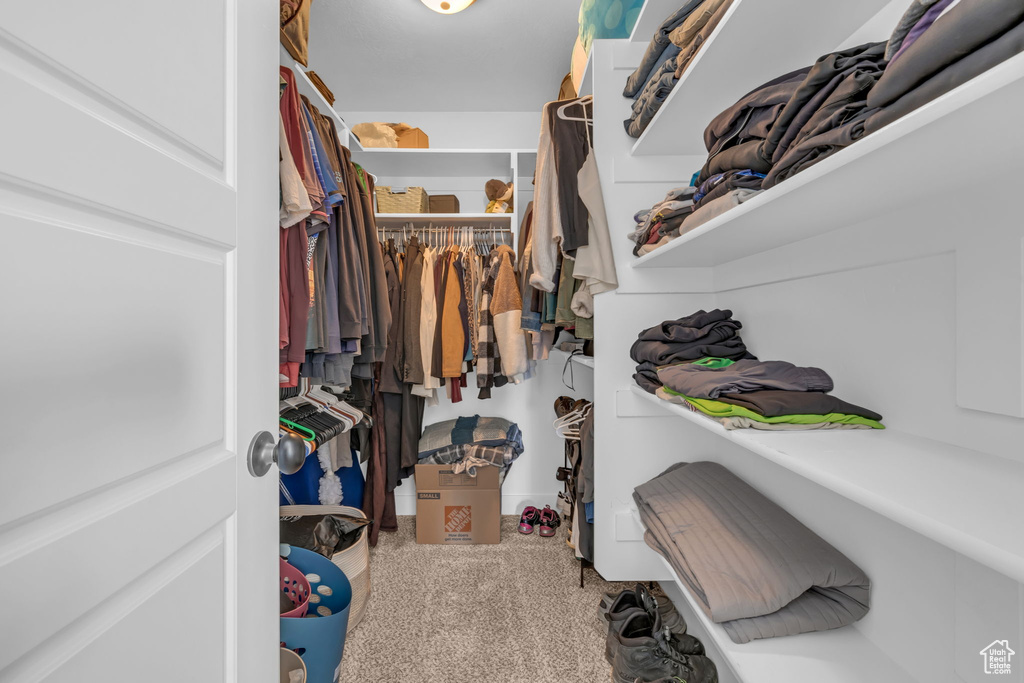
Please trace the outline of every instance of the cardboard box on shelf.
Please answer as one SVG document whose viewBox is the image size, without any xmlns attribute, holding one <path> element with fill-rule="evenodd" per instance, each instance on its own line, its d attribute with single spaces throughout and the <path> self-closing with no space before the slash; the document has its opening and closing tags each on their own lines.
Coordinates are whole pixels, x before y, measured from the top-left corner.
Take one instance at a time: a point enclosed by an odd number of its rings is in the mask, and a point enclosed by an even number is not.
<svg viewBox="0 0 1024 683">
<path fill-rule="evenodd" d="M 429 148 L 429 138 L 420 128 L 412 128 L 399 133 L 398 138 L 398 148 Z"/>
<path fill-rule="evenodd" d="M 501 496 L 499 481 L 499 468 L 490 466 L 477 468 L 477 477 L 472 477 L 465 473 L 455 474 L 451 465 L 416 465 L 415 478 L 417 494 L 416 535 L 418 544 L 495 544 L 500 542 L 500 519 Z"/>
<path fill-rule="evenodd" d="M 429 198 L 429 212 L 433 213 L 456 214 L 460 212 L 459 200 L 456 195 L 447 194 L 445 195 L 431 195 Z"/>
</svg>

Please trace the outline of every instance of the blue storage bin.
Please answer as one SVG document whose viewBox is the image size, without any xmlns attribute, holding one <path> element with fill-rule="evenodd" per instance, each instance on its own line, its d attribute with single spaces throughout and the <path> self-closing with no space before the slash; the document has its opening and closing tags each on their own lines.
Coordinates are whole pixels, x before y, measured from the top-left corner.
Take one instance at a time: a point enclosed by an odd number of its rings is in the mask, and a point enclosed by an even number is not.
<svg viewBox="0 0 1024 683">
<path fill-rule="evenodd" d="M 292 546 L 288 561 L 310 578 L 311 592 L 307 616 L 303 618 L 280 618 L 280 637 L 284 647 L 300 654 L 307 669 L 307 683 L 335 683 L 339 678 L 343 656 L 352 596 L 351 584 L 343 571 L 332 562 L 315 552 Z M 311 616 L 329 612 L 327 616 Z"/>
<path fill-rule="evenodd" d="M 307 456 L 302 468 L 296 473 L 289 475 L 280 474 L 281 486 L 286 489 L 292 500 L 288 500 L 283 489 L 279 495 L 279 505 L 319 505 L 319 482 L 324 473 L 315 452 Z M 362 509 L 363 495 L 365 484 L 364 476 L 358 462 L 358 454 L 353 451 L 353 466 L 340 468 L 335 472 L 341 482 L 343 499 L 341 505 Z"/>
</svg>

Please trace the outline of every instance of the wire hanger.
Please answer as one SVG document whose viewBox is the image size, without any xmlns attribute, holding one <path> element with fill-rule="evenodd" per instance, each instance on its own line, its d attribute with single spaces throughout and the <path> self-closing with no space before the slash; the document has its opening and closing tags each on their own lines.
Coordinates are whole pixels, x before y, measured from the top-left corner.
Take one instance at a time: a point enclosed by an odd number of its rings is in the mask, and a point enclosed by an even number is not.
<svg viewBox="0 0 1024 683">
<path fill-rule="evenodd" d="M 559 107 L 556 112 L 558 118 L 568 121 L 580 121 L 588 124 L 592 124 L 593 120 L 585 116 L 586 112 L 585 105 L 593 102 L 593 95 L 587 95 L 574 101 L 568 103 Z M 583 107 L 584 117 L 575 117 L 567 115 L 565 112 L 567 108 L 578 105 Z"/>
</svg>

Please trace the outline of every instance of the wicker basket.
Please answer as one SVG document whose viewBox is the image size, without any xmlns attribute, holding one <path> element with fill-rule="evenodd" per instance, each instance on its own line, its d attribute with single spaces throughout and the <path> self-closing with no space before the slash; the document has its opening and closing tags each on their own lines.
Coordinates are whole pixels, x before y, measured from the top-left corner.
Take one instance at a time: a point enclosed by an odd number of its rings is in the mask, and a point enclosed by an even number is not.
<svg viewBox="0 0 1024 683">
<path fill-rule="evenodd" d="M 366 527 L 357 543 L 350 547 L 333 555 L 332 562 L 342 570 L 351 583 L 353 596 L 349 615 L 348 632 L 352 631 L 360 622 L 365 612 L 371 591 L 369 560 L 369 550 Z M 353 507 L 322 505 L 300 505 L 298 506 L 280 506 L 280 517 L 296 517 L 331 514 L 339 514 L 365 518 L 365 513 Z"/>
<path fill-rule="evenodd" d="M 382 214 L 391 213 L 424 214 L 429 212 L 429 197 L 423 187 L 400 187 L 382 186 L 376 188 L 377 212 Z"/>
</svg>

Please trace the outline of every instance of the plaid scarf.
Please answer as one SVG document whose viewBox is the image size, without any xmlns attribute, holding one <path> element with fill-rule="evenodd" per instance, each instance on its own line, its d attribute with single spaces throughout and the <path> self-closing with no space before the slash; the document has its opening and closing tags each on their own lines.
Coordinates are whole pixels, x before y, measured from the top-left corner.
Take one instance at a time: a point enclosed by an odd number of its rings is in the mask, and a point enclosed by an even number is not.
<svg viewBox="0 0 1024 683">
<path fill-rule="evenodd" d="M 477 385 L 480 390 L 478 397 L 484 399 L 491 397 L 491 388 L 497 386 L 495 382 L 496 368 L 500 368 L 500 358 L 493 323 L 493 316 L 490 310 L 490 305 L 498 269 L 499 261 L 496 254 L 492 252 L 486 272 L 481 295 L 479 317 L 480 322 L 477 337 L 477 363 L 476 367 Z"/>
</svg>

